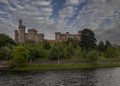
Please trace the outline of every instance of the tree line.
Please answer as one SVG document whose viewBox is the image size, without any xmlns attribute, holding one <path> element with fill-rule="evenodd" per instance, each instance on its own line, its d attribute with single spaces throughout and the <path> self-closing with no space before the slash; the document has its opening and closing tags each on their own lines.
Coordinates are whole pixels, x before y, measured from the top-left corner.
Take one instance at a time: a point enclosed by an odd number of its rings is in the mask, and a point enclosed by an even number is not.
<svg viewBox="0 0 120 86">
<path fill-rule="evenodd" d="M 104 59 L 116 58 L 120 58 L 120 47 L 113 47 L 109 41 L 107 39 L 105 43 L 101 41 L 97 44 L 97 40 L 96 40 L 94 32 L 88 29 L 83 29 L 81 32 L 81 40 L 79 40 L 76 38 L 69 38 L 66 40 L 60 43 L 51 44 L 46 40 L 43 41 L 43 43 L 37 44 L 31 43 L 27 43 L 19 45 L 14 42 L 10 37 L 4 34 L 0 34 L 0 60 L 6 60 L 10 61 L 10 65 L 15 66 L 13 65 L 21 66 L 25 65 L 27 63 L 32 63 L 33 60 L 46 59 L 52 60 L 69 59 L 81 59 L 94 61 Z"/>
</svg>

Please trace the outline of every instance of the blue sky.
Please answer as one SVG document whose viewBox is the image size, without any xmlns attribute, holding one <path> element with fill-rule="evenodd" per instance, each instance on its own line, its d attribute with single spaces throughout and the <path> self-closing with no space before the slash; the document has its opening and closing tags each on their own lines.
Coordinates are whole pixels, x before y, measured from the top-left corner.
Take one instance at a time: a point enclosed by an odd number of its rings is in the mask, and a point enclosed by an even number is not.
<svg viewBox="0 0 120 86">
<path fill-rule="evenodd" d="M 41 33 L 45 34 L 45 38 L 48 39 L 54 39 L 54 33 L 58 31 L 63 32 L 77 33 L 77 31 L 82 30 L 85 28 L 87 28 L 92 30 L 95 32 L 97 40 L 99 41 L 102 40 L 102 41 L 109 40 L 111 43 L 116 44 L 120 44 L 120 0 L 0 0 L 0 33 L 4 33 L 14 38 L 14 30 L 17 29 L 18 25 L 18 22 L 19 18 L 22 18 L 24 26 L 25 24 L 27 28 L 28 29 L 33 28 L 38 30 L 39 33 Z"/>
</svg>

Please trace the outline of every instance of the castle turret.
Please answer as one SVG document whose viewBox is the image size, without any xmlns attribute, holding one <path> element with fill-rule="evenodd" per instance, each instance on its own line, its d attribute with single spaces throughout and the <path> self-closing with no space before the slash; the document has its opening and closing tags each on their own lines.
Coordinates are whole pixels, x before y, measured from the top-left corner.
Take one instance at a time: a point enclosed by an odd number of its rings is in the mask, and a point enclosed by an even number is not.
<svg viewBox="0 0 120 86">
<path fill-rule="evenodd" d="M 66 39 L 68 39 L 70 35 L 69 32 L 66 32 Z"/>
<path fill-rule="evenodd" d="M 20 44 L 23 43 L 25 43 L 25 27 L 26 26 L 22 25 L 22 20 L 20 18 L 19 23 L 18 29 L 19 29 L 18 41 Z"/>
<path fill-rule="evenodd" d="M 61 40 L 61 33 L 59 32 L 55 32 L 55 39 L 57 40 Z"/>
</svg>

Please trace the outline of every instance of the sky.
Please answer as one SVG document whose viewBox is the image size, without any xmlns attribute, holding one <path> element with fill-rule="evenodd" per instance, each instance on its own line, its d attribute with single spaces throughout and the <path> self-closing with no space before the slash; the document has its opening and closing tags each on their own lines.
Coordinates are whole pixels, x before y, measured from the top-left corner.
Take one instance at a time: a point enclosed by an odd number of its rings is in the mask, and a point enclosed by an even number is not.
<svg viewBox="0 0 120 86">
<path fill-rule="evenodd" d="M 21 19 L 23 20 L 23 25 L 27 26 L 26 27 L 26 30 L 29 29 L 33 28 L 37 30 L 39 33 L 43 33 L 44 34 L 46 39 L 54 39 L 55 37 L 55 32 L 63 32 L 61 33 L 69 32 L 75 34 L 79 31 L 84 30 L 82 29 L 87 28 L 91 30 L 95 33 L 96 39 L 99 41 L 103 41 L 108 40 L 113 44 L 120 44 L 120 0 L 0 0 L 0 33 L 4 33 L 8 35 L 13 38 L 14 38 L 14 30 L 17 29 L 18 29 L 18 24 L 19 24 L 18 20 Z"/>
</svg>

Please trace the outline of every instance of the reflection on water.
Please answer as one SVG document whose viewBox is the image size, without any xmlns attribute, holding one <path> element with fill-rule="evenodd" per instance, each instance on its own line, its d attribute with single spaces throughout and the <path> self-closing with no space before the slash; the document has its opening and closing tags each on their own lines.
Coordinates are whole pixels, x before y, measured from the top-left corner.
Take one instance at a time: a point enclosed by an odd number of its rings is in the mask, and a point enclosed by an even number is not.
<svg viewBox="0 0 120 86">
<path fill-rule="evenodd" d="M 16 73 L 4 72 L 0 72 L 0 86 L 120 86 L 120 68 L 103 68 L 99 69 L 92 69 L 76 70 L 68 70 L 48 71 L 30 72 Z"/>
</svg>

